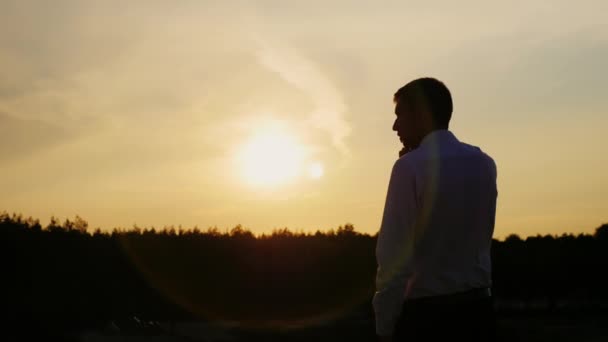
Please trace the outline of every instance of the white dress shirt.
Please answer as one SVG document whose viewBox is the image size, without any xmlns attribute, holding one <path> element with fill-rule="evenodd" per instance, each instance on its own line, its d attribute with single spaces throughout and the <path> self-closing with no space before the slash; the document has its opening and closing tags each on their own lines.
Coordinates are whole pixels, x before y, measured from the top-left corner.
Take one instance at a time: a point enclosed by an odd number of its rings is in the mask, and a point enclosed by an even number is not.
<svg viewBox="0 0 608 342">
<path fill-rule="evenodd" d="M 491 266 L 490 249 L 494 227 L 497 195 L 496 176 L 496 166 L 493 159 L 476 147 L 460 142 L 449 130 L 436 130 L 426 136 L 418 148 L 397 159 L 392 169 L 381 226 L 377 239 L 376 254 L 378 266 L 376 280 L 376 292 L 373 299 L 377 334 L 383 336 L 392 334 L 403 304 L 403 300 L 461 292 L 471 289 L 491 286 Z"/>
</svg>

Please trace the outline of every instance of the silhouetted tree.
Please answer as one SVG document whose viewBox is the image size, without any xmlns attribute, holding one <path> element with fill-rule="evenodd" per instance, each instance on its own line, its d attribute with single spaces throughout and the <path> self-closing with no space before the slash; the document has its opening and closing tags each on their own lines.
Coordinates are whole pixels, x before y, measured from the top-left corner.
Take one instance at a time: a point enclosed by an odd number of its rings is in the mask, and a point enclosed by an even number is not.
<svg viewBox="0 0 608 342">
<path fill-rule="evenodd" d="M 87 221 L 79 217 L 61 222 L 54 216 L 44 229 L 37 220 L 2 211 L 0 218 L 0 259 L 7 262 L 0 288 L 3 316 L 21 317 L 36 322 L 80 322 L 84 324 L 133 315 L 157 319 L 198 318 L 240 320 L 244 322 L 315 319 L 343 315 L 358 309 L 370 315 L 369 303 L 373 294 L 376 266 L 374 254 L 376 236 L 358 233 L 350 222 L 326 232 L 303 233 L 281 228 L 259 236 L 239 225 L 223 233 L 215 226 L 206 230 L 166 227 L 159 231 L 135 226 L 129 230 L 118 228 L 106 233 L 98 228 L 89 234 Z M 608 225 L 604 224 L 591 235 L 534 236 L 523 239 L 512 233 L 504 241 L 494 240 L 492 250 L 493 258 L 494 290 L 500 302 L 519 301 L 529 309 L 539 304 L 546 310 L 565 306 L 590 307 L 605 305 L 607 282 L 602 271 L 608 268 Z"/>
</svg>

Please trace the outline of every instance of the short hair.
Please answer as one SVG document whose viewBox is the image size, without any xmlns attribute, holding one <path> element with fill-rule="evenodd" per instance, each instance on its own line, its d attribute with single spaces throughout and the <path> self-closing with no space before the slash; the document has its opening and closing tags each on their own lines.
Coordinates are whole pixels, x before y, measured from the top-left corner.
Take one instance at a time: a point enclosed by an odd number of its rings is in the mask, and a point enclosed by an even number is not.
<svg viewBox="0 0 608 342">
<path fill-rule="evenodd" d="M 405 101 L 406 105 L 410 106 L 415 109 L 422 105 L 426 106 L 432 114 L 435 126 L 447 128 L 453 112 L 453 104 L 451 94 L 448 88 L 440 81 L 434 78 L 425 77 L 413 80 L 402 87 L 394 94 L 393 100 L 396 104 L 401 101 Z"/>
</svg>

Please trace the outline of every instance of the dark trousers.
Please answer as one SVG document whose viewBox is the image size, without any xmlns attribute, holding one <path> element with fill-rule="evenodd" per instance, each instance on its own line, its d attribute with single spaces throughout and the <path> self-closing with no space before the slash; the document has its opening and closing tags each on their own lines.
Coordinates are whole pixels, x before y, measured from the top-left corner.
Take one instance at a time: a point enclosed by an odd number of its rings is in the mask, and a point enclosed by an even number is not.
<svg viewBox="0 0 608 342">
<path fill-rule="evenodd" d="M 409 341 L 413 342 L 424 341 L 496 341 L 496 320 L 493 307 L 493 301 L 491 297 L 486 297 L 454 302 L 437 300 L 426 301 L 422 300 L 411 300 L 404 303 L 403 310 L 396 327 L 394 341 Z"/>
</svg>

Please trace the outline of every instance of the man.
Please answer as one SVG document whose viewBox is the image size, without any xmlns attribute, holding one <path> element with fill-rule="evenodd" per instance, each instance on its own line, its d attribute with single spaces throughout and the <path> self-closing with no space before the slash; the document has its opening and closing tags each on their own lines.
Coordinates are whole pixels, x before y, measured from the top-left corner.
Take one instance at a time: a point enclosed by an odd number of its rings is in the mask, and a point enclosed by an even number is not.
<svg viewBox="0 0 608 342">
<path fill-rule="evenodd" d="M 404 146 L 392 169 L 381 226 L 377 239 L 376 254 L 378 264 L 375 293 L 373 302 L 376 318 L 376 333 L 382 341 L 400 340 L 407 341 L 432 341 L 445 339 L 452 341 L 492 341 L 495 333 L 492 298 L 490 293 L 491 279 L 490 249 L 494 227 L 497 195 L 495 162 L 477 147 L 460 142 L 448 129 L 453 107 L 450 91 L 442 82 L 432 78 L 422 78 L 409 82 L 394 94 L 396 120 L 393 126 Z"/>
</svg>

